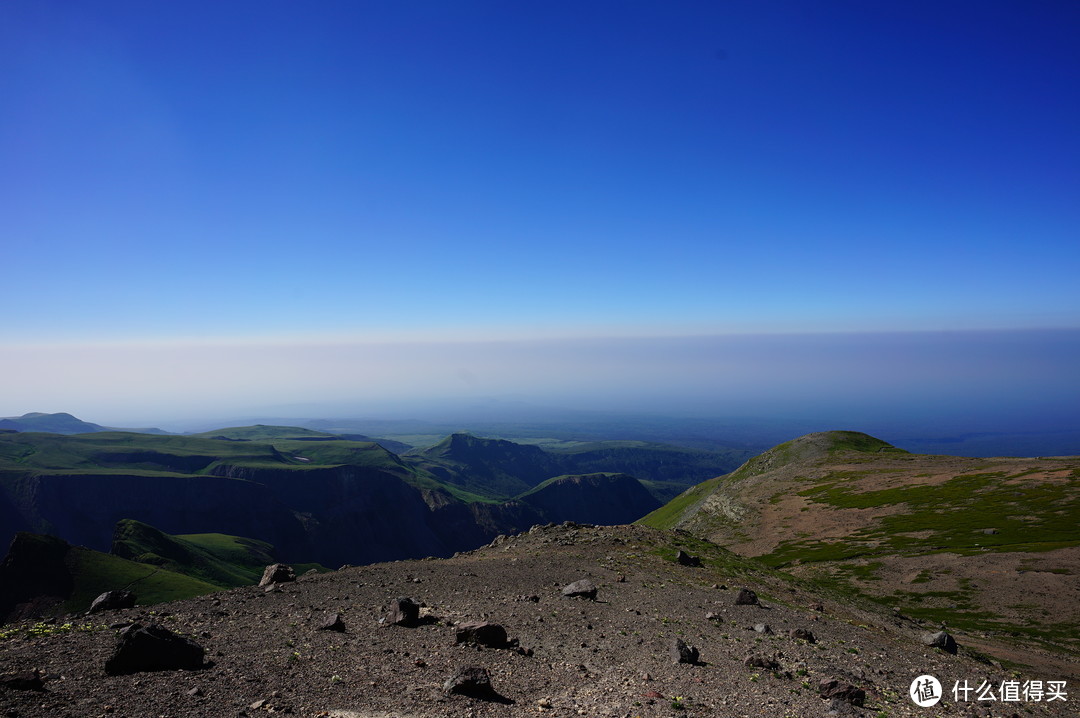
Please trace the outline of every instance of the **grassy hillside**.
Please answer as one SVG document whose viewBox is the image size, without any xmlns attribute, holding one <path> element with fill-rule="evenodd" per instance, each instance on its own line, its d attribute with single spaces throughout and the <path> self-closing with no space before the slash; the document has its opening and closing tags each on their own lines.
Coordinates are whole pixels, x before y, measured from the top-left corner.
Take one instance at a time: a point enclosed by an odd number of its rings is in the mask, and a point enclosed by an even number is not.
<svg viewBox="0 0 1080 718">
<path fill-rule="evenodd" d="M 13 542 L 0 567 L 0 620 L 25 602 L 33 602 L 37 615 L 54 615 L 86 610 L 95 597 L 108 590 L 126 589 L 135 592 L 139 604 L 150 604 L 192 597 L 220 590 L 219 586 L 159 567 L 139 563 L 120 557 L 69 544 L 55 537 L 20 533 Z"/>
<path fill-rule="evenodd" d="M 144 523 L 128 519 L 117 523 L 111 553 L 137 562 L 160 567 L 198 579 L 217 586 L 228 587 L 257 583 L 266 565 L 275 562 L 272 546 L 266 542 L 221 534 L 199 534 L 179 536 L 170 536 Z"/>
<path fill-rule="evenodd" d="M 738 552 L 834 589 L 857 592 L 923 620 L 945 621 L 990 643 L 1005 633 L 1032 650 L 1065 651 L 1080 658 L 1080 457 L 975 459 L 907 454 L 878 439 L 844 431 L 797 438 L 756 457 L 731 474 L 699 484 L 640 521 L 648 526 L 686 529 Z"/>
<path fill-rule="evenodd" d="M 73 547 L 70 556 L 69 568 L 74 582 L 73 593 L 63 605 L 63 612 L 74 612 L 84 610 L 97 596 L 106 591 L 116 589 L 127 589 L 136 593 L 140 606 L 191 597 L 219 591 L 221 587 L 180 573 L 80 547 Z"/>
</svg>

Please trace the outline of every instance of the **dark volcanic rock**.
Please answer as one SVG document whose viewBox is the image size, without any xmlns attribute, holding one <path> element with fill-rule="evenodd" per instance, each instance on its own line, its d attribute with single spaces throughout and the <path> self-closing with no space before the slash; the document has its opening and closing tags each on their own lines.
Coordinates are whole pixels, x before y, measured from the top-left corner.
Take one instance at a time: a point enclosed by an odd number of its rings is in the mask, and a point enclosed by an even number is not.
<svg viewBox="0 0 1080 718">
<path fill-rule="evenodd" d="M 670 652 L 672 658 L 675 663 L 684 663 L 695 664 L 699 663 L 699 652 L 697 648 L 687 644 L 682 639 L 675 639 L 671 647 Z"/>
<path fill-rule="evenodd" d="M 838 699 L 855 706 L 863 706 L 864 704 L 866 695 L 864 690 L 835 678 L 824 679 L 819 683 L 818 692 L 821 697 L 827 699 Z"/>
<path fill-rule="evenodd" d="M 88 614 L 92 614 L 106 610 L 117 610 L 130 608 L 134 607 L 137 599 L 136 595 L 132 592 L 124 590 L 113 590 L 100 594 L 91 604 L 87 612 Z"/>
<path fill-rule="evenodd" d="M 754 591 L 744 587 L 740 589 L 736 597 L 735 602 L 736 605 L 758 605 L 759 601 L 757 595 Z"/>
<path fill-rule="evenodd" d="M 282 564 L 278 563 L 269 565 L 265 568 L 264 573 L 259 583 L 260 588 L 273 584 L 294 581 L 296 577 L 292 567 L 286 564 Z"/>
<path fill-rule="evenodd" d="M 816 643 L 816 637 L 809 629 L 798 628 L 800 629 L 794 629 L 789 633 L 792 638 L 803 640 L 811 644 Z"/>
<path fill-rule="evenodd" d="M 456 643 L 463 643 L 469 642 L 494 648 L 504 648 L 508 646 L 507 632 L 501 625 L 488 622 L 468 622 L 460 624 L 456 627 Z"/>
<path fill-rule="evenodd" d="M 148 671 L 185 669 L 190 670 L 203 668 L 204 649 L 193 641 L 177 635 L 162 626 L 154 624 L 144 627 L 136 623 L 123 630 L 120 635 L 120 640 L 111 657 L 105 662 L 105 672 L 110 675 L 117 675 Z"/>
<path fill-rule="evenodd" d="M 597 595 L 597 587 L 589 579 L 582 579 L 565 586 L 562 590 L 562 595 L 569 597 L 581 597 L 595 600 Z"/>
<path fill-rule="evenodd" d="M 45 687 L 40 674 L 37 670 L 12 673 L 0 674 L 0 686 L 14 690 L 25 690 L 44 691 Z"/>
<path fill-rule="evenodd" d="M 922 640 L 924 644 L 935 648 L 939 648 L 951 654 L 956 655 L 958 648 L 957 643 L 951 635 L 944 631 L 924 635 Z"/>
<path fill-rule="evenodd" d="M 388 610 L 388 615 L 385 622 L 392 625 L 399 625 L 405 627 L 416 627 L 419 623 L 419 604 L 412 599 L 407 597 L 399 597 L 391 601 Z"/>
<path fill-rule="evenodd" d="M 487 669 L 477 666 L 465 666 L 457 669 L 453 675 L 444 682 L 443 687 L 444 692 L 452 694 L 459 694 L 487 700 L 498 700 L 503 698 L 493 690 Z"/>
<path fill-rule="evenodd" d="M 323 620 L 316 626 L 316 630 L 324 630 L 338 632 L 346 632 L 345 624 L 339 612 L 326 615 Z"/>
<path fill-rule="evenodd" d="M 759 655 L 758 654 L 747 656 L 743 663 L 748 667 L 755 667 L 770 670 L 776 670 L 781 667 L 774 657 Z"/>
<path fill-rule="evenodd" d="M 691 555 L 681 550 L 676 554 L 676 559 L 679 564 L 690 567 L 698 567 L 702 566 L 700 558 Z"/>
</svg>

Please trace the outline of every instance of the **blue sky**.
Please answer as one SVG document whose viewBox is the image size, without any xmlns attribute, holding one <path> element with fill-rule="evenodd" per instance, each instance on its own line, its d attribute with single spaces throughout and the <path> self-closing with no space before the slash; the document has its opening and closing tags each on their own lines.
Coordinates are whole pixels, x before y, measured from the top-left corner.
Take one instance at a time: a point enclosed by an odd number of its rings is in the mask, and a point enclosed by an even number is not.
<svg viewBox="0 0 1080 718">
<path fill-rule="evenodd" d="M 4 261 L 1 369 L 25 377 L 0 414 L 66 409 L 53 372 L 66 372 L 85 412 L 135 411 L 140 396 L 163 412 L 197 398 L 257 406 L 259 393 L 324 367 L 312 358 L 331 345 L 354 359 L 337 388 L 299 382 L 310 398 L 363 399 L 375 374 L 380 396 L 439 390 L 439 352 L 482 352 L 482 342 L 564 341 L 563 395 L 575 392 L 574 376 L 604 375 L 614 360 L 573 343 L 583 338 L 651 339 L 665 358 L 646 372 L 624 374 L 625 388 L 650 382 L 680 357 L 676 338 L 864 332 L 966 332 L 1080 328 L 1080 43 L 1080 5 L 1054 2 L 316 2 L 38 2 L 0 4 L 0 224 Z M 172 372 L 137 390 L 117 378 L 138 374 L 161 353 L 201 352 L 203 373 Z M 509 361 L 501 381 L 454 390 L 528 394 L 530 372 Z M 255 345 L 277 370 L 241 372 L 230 385 L 214 380 Z M 1073 343 L 1053 349 L 1056 385 L 1075 387 Z M 427 360 L 387 367 L 382 349 L 355 353 L 375 345 L 411 348 Z M 708 383 L 721 363 L 704 359 L 695 378 Z M 775 373 L 746 380 L 760 387 L 792 376 Z M 1013 377 L 999 367 L 985 390 Z M 84 373 L 88 356 L 110 371 Z M 979 340 L 966 343 L 976 364 Z"/>
</svg>

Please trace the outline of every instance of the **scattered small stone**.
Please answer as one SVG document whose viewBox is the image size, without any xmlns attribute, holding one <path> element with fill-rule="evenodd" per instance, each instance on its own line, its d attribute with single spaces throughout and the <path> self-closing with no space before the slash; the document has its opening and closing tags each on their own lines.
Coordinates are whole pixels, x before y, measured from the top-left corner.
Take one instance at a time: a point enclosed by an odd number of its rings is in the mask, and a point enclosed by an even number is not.
<svg viewBox="0 0 1080 718">
<path fill-rule="evenodd" d="M 922 639 L 922 643 L 931 647 L 938 648 L 946 652 L 954 655 L 957 653 L 958 647 L 955 640 L 951 635 L 944 631 L 938 631 L 940 632 L 925 634 Z"/>
<path fill-rule="evenodd" d="M 995 535 L 999 533 L 998 529 L 994 528 L 987 528 L 982 531 L 985 535 Z"/>
<path fill-rule="evenodd" d="M 537 701 L 537 706 L 541 709 L 551 709 L 553 706 L 552 702 L 547 698 L 542 698 Z"/>
<path fill-rule="evenodd" d="M 820 612 L 824 612 L 825 609 L 823 603 L 812 603 L 808 608 L 813 611 Z"/>
<path fill-rule="evenodd" d="M 754 625 L 753 630 L 756 632 L 768 635 L 773 634 L 772 628 L 768 624 L 762 623 Z"/>
<path fill-rule="evenodd" d="M 617 583 L 625 583 L 627 580 L 626 576 L 623 574 L 619 574 L 615 579 Z"/>
<path fill-rule="evenodd" d="M 706 612 L 705 616 L 706 620 L 722 620 L 722 616 L 715 612 Z"/>
<path fill-rule="evenodd" d="M 339 632 L 345 632 L 346 628 L 342 617 L 338 612 L 326 615 L 321 622 L 316 626 L 316 630 L 321 630 Z"/>
<path fill-rule="evenodd" d="M 744 587 L 739 590 L 735 600 L 735 605 L 759 605 L 757 594 L 752 590 Z"/>
<path fill-rule="evenodd" d="M 581 579 L 565 586 L 562 590 L 562 595 L 569 597 L 583 597 L 591 600 L 595 600 L 597 595 L 597 587 L 588 579 Z"/>
<path fill-rule="evenodd" d="M 272 584 L 295 581 L 296 577 L 293 569 L 290 565 L 280 563 L 268 565 L 265 569 L 259 584 L 261 588 Z"/>
<path fill-rule="evenodd" d="M 144 627 L 137 623 L 123 630 L 120 635 L 120 640 L 109 659 L 105 662 L 105 672 L 110 675 L 117 675 L 148 671 L 185 669 L 194 670 L 203 667 L 204 649 L 192 640 L 177 635 L 162 626 L 154 624 Z"/>
<path fill-rule="evenodd" d="M 412 599 L 407 597 L 399 597 L 391 601 L 388 611 L 387 623 L 393 625 L 399 625 L 405 627 L 414 627 L 418 625 L 420 607 L 418 603 Z"/>
<path fill-rule="evenodd" d="M 803 640 L 810 644 L 816 643 L 816 636 L 808 629 L 799 628 L 790 631 L 790 636 L 796 639 Z"/>
<path fill-rule="evenodd" d="M 95 598 L 86 614 L 92 614 L 107 610 L 118 610 L 131 608 L 135 606 L 137 598 L 133 592 L 124 590 L 113 590 L 102 593 Z"/>
<path fill-rule="evenodd" d="M 642 697 L 655 699 L 660 699 L 664 698 L 663 694 L 658 691 L 652 690 L 642 693 Z"/>
<path fill-rule="evenodd" d="M 697 648 L 686 643 L 681 639 L 675 639 L 671 647 L 670 652 L 672 658 L 675 663 L 682 663 L 695 664 L 699 663 L 699 652 Z"/>
<path fill-rule="evenodd" d="M 460 624 L 456 628 L 456 643 L 474 643 L 494 648 L 504 648 L 508 645 L 506 629 L 499 624 L 487 622 L 469 622 Z"/>
<path fill-rule="evenodd" d="M 849 683 L 841 681 L 835 678 L 829 678 L 820 681 L 818 689 L 819 694 L 822 698 L 829 699 L 838 699 L 852 705 L 862 707 L 865 701 L 865 691 Z"/>
<path fill-rule="evenodd" d="M 194 687 L 186 692 L 187 696 L 196 697 L 202 696 L 205 694 L 200 687 Z"/>
<path fill-rule="evenodd" d="M 268 704 L 268 699 L 259 699 L 250 704 L 249 704 L 248 708 L 252 710 L 259 710 Z"/>
</svg>

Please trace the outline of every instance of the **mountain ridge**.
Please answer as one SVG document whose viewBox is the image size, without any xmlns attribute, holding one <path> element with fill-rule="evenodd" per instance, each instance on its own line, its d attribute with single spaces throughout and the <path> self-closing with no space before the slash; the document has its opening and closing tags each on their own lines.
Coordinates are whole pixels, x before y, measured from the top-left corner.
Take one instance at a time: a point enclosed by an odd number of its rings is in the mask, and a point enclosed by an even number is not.
<svg viewBox="0 0 1080 718">
<path fill-rule="evenodd" d="M 863 595 L 919 618 L 949 612 L 949 626 L 964 627 L 984 650 L 1004 656 L 1006 650 L 1028 663 L 1046 655 L 1080 658 L 1080 464 L 1080 457 L 972 458 L 910 454 L 865 434 L 829 432 L 801 437 L 755 457 L 731 473 L 699 484 L 639 521 L 644 525 L 685 531 L 813 582 Z M 1007 649 L 1001 644 L 1004 634 L 1016 637 Z"/>
</svg>

